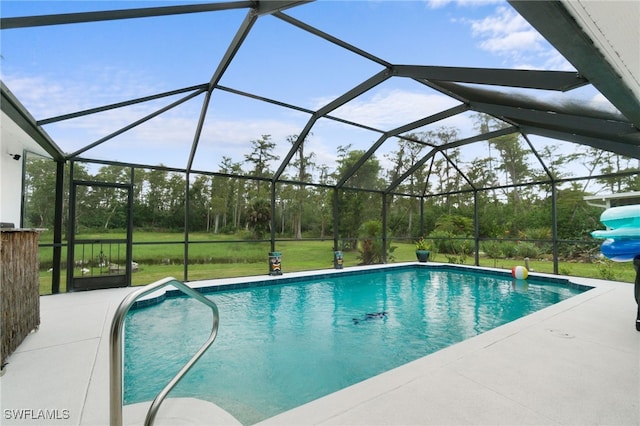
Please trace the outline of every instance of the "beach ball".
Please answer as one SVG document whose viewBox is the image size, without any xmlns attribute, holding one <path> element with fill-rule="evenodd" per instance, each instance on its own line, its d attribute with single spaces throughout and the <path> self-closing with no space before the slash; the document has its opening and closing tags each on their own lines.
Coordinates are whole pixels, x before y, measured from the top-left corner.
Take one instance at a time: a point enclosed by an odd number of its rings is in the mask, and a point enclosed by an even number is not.
<svg viewBox="0 0 640 426">
<path fill-rule="evenodd" d="M 516 279 L 522 280 L 527 278 L 528 276 L 528 271 L 525 267 L 521 266 L 516 266 L 512 268 L 511 272 L 513 277 Z"/>
</svg>

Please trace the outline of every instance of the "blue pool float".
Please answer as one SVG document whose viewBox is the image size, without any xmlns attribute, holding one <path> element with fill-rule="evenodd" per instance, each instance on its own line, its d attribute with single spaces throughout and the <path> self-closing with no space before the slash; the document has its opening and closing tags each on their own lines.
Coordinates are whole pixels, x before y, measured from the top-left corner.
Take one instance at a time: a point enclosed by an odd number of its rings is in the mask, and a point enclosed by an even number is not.
<svg viewBox="0 0 640 426">
<path fill-rule="evenodd" d="M 640 254 L 640 239 L 606 239 L 601 246 L 601 251 L 604 256 L 616 262 L 625 262 L 632 261 L 634 257 Z"/>
<path fill-rule="evenodd" d="M 591 232 L 591 237 L 598 239 L 640 239 L 640 227 L 623 227 L 615 229 L 607 230 L 598 230 Z"/>
<path fill-rule="evenodd" d="M 632 261 L 636 256 L 640 255 L 640 204 L 609 208 L 601 214 L 600 221 L 610 229 L 606 230 L 596 230 L 591 233 L 592 237 L 606 240 L 601 244 L 601 251 L 604 256 L 614 261 L 621 262 Z"/>
<path fill-rule="evenodd" d="M 636 204 L 637 205 L 632 205 L 613 207 L 606 210 L 601 214 L 600 221 L 606 226 L 613 229 L 622 228 L 630 228 L 635 227 L 640 228 L 640 205 Z"/>
</svg>

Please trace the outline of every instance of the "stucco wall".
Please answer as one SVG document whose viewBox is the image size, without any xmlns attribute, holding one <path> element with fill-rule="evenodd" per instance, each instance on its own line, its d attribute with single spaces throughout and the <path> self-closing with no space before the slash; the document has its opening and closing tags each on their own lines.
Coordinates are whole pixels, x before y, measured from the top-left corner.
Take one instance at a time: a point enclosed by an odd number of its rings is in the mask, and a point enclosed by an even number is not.
<svg viewBox="0 0 640 426">
<path fill-rule="evenodd" d="M 22 191 L 23 148 L 18 141 L 3 137 L 0 142 L 0 222 L 8 222 L 13 223 L 16 227 L 20 226 L 21 197 Z M 15 160 L 8 154 L 18 154 L 22 156 L 19 160 Z"/>
</svg>

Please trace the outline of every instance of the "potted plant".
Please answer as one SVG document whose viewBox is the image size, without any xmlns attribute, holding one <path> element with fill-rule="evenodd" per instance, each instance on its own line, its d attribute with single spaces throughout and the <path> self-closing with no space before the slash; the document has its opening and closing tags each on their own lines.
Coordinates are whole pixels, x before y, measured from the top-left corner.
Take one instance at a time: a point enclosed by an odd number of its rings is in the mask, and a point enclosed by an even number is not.
<svg viewBox="0 0 640 426">
<path fill-rule="evenodd" d="M 428 242 L 422 237 L 419 238 L 416 243 L 416 254 L 418 262 L 426 262 L 429 260 L 430 252 L 430 247 Z"/>
</svg>

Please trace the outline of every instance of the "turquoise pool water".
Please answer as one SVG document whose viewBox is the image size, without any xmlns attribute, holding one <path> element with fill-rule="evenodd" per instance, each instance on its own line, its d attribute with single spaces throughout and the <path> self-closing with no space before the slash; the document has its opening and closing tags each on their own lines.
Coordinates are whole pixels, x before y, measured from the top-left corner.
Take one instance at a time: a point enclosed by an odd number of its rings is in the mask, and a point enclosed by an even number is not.
<svg viewBox="0 0 640 426">
<path fill-rule="evenodd" d="M 330 275 L 277 285 L 268 285 L 216 292 L 208 295 L 219 306 L 220 324 L 218 337 L 210 349 L 169 396 L 189 396 L 211 401 L 229 412 L 247 426 L 374 376 L 571 297 L 588 289 L 560 280 L 537 280 L 515 281 L 507 274 L 485 274 L 460 268 L 418 266 L 384 269 L 367 272 Z M 177 297 L 167 299 L 155 306 L 133 310 L 128 315 L 125 327 L 125 404 L 151 400 L 208 337 L 211 321 L 210 310 L 192 299 Z"/>
</svg>

